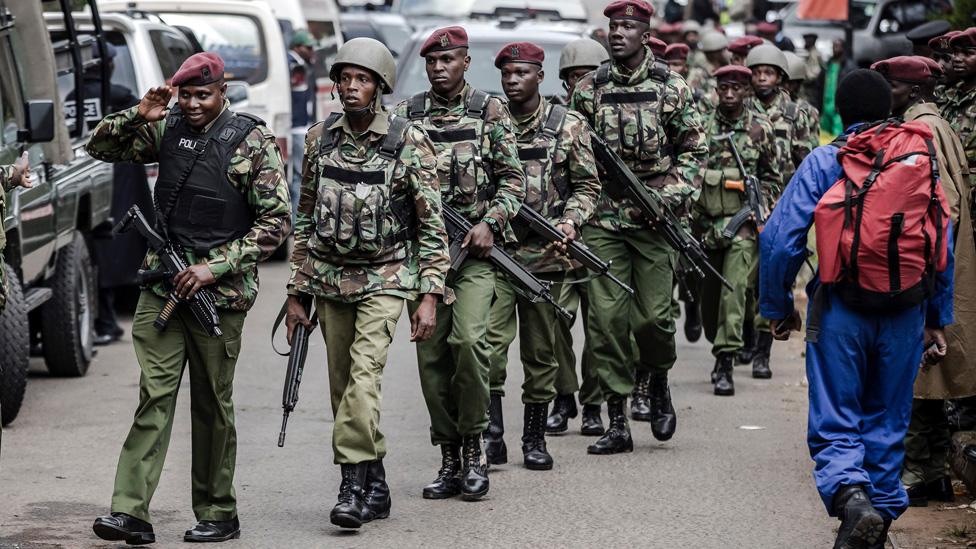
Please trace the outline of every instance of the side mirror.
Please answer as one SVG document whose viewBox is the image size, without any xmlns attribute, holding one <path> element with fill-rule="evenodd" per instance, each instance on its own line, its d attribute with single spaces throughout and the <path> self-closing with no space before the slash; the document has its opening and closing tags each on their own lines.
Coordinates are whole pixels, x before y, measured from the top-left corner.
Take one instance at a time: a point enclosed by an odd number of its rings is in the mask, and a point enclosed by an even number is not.
<svg viewBox="0 0 976 549">
<path fill-rule="evenodd" d="M 24 143 L 32 143 L 49 142 L 53 140 L 55 136 L 54 113 L 54 102 L 49 100 L 33 100 L 25 102 L 26 125 L 26 129 L 19 129 L 17 133 L 17 141 Z"/>
<path fill-rule="evenodd" d="M 241 103 L 249 101 L 249 94 L 250 86 L 246 82 L 232 81 L 227 83 L 227 89 L 226 96 L 230 103 L 235 105 Z"/>
</svg>

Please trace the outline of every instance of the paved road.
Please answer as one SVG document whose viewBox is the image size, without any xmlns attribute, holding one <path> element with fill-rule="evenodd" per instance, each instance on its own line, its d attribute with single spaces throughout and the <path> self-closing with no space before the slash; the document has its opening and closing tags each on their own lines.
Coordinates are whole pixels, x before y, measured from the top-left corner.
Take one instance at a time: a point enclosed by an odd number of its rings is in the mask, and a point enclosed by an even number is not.
<svg viewBox="0 0 976 549">
<path fill-rule="evenodd" d="M 810 462 L 804 445 L 806 400 L 799 345 L 774 348 L 774 379 L 759 383 L 737 368 L 737 396 L 729 398 L 712 397 L 708 376 L 712 362 L 706 344 L 680 344 L 671 386 L 678 413 L 678 432 L 672 441 L 661 444 L 652 438 L 648 424 L 634 424 L 635 452 L 617 456 L 587 456 L 584 446 L 592 440 L 574 433 L 548 439 L 557 466 L 550 472 L 529 472 L 520 466 L 521 405 L 517 397 L 522 375 L 510 373 L 506 403 L 510 464 L 493 470 L 490 497 L 479 503 L 422 500 L 420 492 L 439 466 L 439 451 L 429 444 L 427 420 L 405 317 L 401 322 L 385 376 L 382 427 L 388 438 L 387 474 L 393 493 L 393 515 L 352 534 L 340 532 L 327 521 L 338 488 L 338 467 L 332 464 L 324 346 L 320 338 L 313 342 L 298 410 L 291 417 L 286 447 L 276 448 L 284 361 L 271 352 L 267 339 L 288 270 L 280 263 L 261 267 L 264 292 L 247 320 L 245 341 L 236 376 L 236 410 L 239 439 L 237 481 L 243 537 L 229 547 L 605 547 L 730 548 L 830 547 L 836 523 L 826 518 L 810 478 Z M 5 434 L 0 471 L 0 547 L 109 546 L 90 533 L 91 519 L 108 511 L 117 457 L 137 401 L 138 370 L 129 339 L 100 351 L 85 379 L 49 379 L 39 361 L 33 362 L 24 410 Z M 152 508 L 159 547 L 182 547 L 182 532 L 194 522 L 189 499 L 189 394 L 184 384 L 166 466 Z"/>
</svg>

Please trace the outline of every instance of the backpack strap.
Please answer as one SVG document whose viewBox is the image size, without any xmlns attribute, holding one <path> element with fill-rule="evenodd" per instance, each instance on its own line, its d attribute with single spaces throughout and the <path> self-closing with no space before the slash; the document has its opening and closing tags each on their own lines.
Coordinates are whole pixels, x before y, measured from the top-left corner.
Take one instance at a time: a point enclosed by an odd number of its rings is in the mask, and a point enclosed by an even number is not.
<svg viewBox="0 0 976 549">
<path fill-rule="evenodd" d="M 567 108 L 561 105 L 554 105 L 551 106 L 549 114 L 542 128 L 543 135 L 550 139 L 554 139 L 558 135 L 561 130 L 568 112 Z"/>
<path fill-rule="evenodd" d="M 937 190 L 937 186 L 939 179 L 939 174 L 937 156 L 933 141 L 930 139 L 925 139 L 926 145 L 930 159 L 931 169 L 930 199 L 929 208 L 936 210 L 933 214 L 937 231 L 936 236 L 935 253 L 938 255 L 943 244 L 943 230 L 942 209 L 938 197 Z M 938 258 L 928 258 L 928 246 L 925 247 L 927 269 L 937 263 Z M 936 269 L 932 267 L 930 275 L 934 278 Z M 934 284 L 934 279 L 929 283 Z"/>
<path fill-rule="evenodd" d="M 428 113 L 426 97 L 426 92 L 420 92 L 413 95 L 409 100 L 407 105 L 408 107 L 408 118 L 411 120 L 420 120 L 426 117 Z"/>
<path fill-rule="evenodd" d="M 261 118 L 247 113 L 236 113 L 224 126 L 215 138 L 219 141 L 230 145 L 234 148 L 244 140 L 257 126 L 266 124 Z"/>
<path fill-rule="evenodd" d="M 381 144 L 378 153 L 381 157 L 389 161 L 397 159 L 404 144 L 406 130 L 411 124 L 410 120 L 404 117 L 399 117 L 395 115 L 390 115 L 388 132 Z"/>
<path fill-rule="evenodd" d="M 488 93 L 478 89 L 475 89 L 469 97 L 466 106 L 465 116 L 475 118 L 484 119 L 487 113 L 487 107 L 490 97 Z"/>
<path fill-rule="evenodd" d="M 338 145 L 338 129 L 330 129 L 330 127 L 338 121 L 342 114 L 338 112 L 332 112 L 323 123 L 323 132 L 320 141 L 319 153 L 324 156 L 331 153 Z"/>
<path fill-rule="evenodd" d="M 594 86 L 598 88 L 603 86 L 610 82 L 610 61 L 605 61 L 598 67 L 594 76 Z"/>
<path fill-rule="evenodd" d="M 785 105 L 784 112 L 784 118 L 792 123 L 796 121 L 799 113 L 799 108 L 797 103 L 792 101 L 787 101 Z"/>
<path fill-rule="evenodd" d="M 670 76 L 670 69 L 668 64 L 659 59 L 655 59 L 650 70 L 650 77 L 658 83 L 665 84 Z"/>
</svg>

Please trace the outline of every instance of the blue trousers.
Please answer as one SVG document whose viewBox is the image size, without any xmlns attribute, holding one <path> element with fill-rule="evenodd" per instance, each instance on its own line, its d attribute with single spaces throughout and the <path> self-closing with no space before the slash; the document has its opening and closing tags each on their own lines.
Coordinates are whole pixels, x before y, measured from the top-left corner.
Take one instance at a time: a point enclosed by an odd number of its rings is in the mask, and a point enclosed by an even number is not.
<svg viewBox="0 0 976 549">
<path fill-rule="evenodd" d="M 890 316 L 866 315 L 853 311 L 829 293 L 821 314 L 821 327 L 817 343 L 808 342 L 806 363 L 809 392 L 808 447 L 815 464 L 813 476 L 822 499 L 829 513 L 834 516 L 832 501 L 835 494 L 844 485 L 863 485 L 874 507 L 884 516 L 894 519 L 907 509 L 908 497 L 899 479 L 905 452 L 904 440 L 910 421 L 913 385 L 923 349 L 924 314 L 921 306 Z"/>
</svg>

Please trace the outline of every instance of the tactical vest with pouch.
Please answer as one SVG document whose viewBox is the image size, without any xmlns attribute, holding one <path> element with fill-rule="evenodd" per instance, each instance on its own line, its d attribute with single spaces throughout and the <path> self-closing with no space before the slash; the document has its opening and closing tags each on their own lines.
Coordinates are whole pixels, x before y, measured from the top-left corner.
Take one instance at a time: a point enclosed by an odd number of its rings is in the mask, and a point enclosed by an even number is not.
<svg viewBox="0 0 976 549">
<path fill-rule="evenodd" d="M 362 162 L 351 162 L 343 157 L 340 148 L 343 131 L 341 127 L 330 128 L 343 114 L 334 112 L 324 123 L 318 154 L 310 166 L 316 174 L 317 197 L 313 220 L 315 228 L 309 245 L 310 251 L 328 262 L 339 265 L 372 264 L 401 260 L 407 256 L 406 242 L 415 238 L 417 233 L 417 223 L 414 199 L 407 188 L 395 188 L 395 179 L 405 176 L 406 168 L 399 158 L 410 122 L 402 117 L 391 116 L 388 132 L 373 155 Z"/>
<path fill-rule="evenodd" d="M 241 238 L 249 232 L 253 224 L 254 214 L 243 193 L 232 184 L 227 173 L 237 148 L 257 125 L 263 125 L 263 121 L 252 115 L 225 110 L 205 133 L 192 132 L 179 107 L 174 107 L 168 116 L 160 147 L 159 173 L 154 195 L 159 221 L 171 238 L 200 257 L 206 257 L 210 250 L 228 242 Z"/>
<path fill-rule="evenodd" d="M 422 122 L 433 144 L 438 157 L 437 168 L 442 198 L 451 205 L 469 209 L 474 205 L 475 214 L 473 218 L 480 219 L 487 210 L 487 202 L 493 198 L 496 190 L 489 165 L 482 157 L 482 145 L 486 128 L 487 109 L 490 95 L 480 90 L 473 90 L 466 101 L 464 113 L 458 121 L 441 126 L 435 125 L 429 118 L 430 113 L 427 92 L 416 93 L 408 102 L 408 118 L 413 121 Z"/>
<path fill-rule="evenodd" d="M 648 72 L 650 77 L 635 86 L 628 86 L 626 90 L 621 90 L 615 85 L 611 85 L 610 62 L 605 62 L 599 66 L 594 77 L 594 132 L 603 136 L 610 147 L 615 150 L 637 176 L 651 176 L 668 172 L 672 166 L 673 146 L 669 141 L 663 125 L 664 103 L 663 99 L 670 73 L 668 65 L 656 59 Z"/>
<path fill-rule="evenodd" d="M 724 139 L 710 141 L 708 158 L 721 158 L 721 161 L 709 162 L 708 169 L 704 170 L 700 196 L 695 207 L 708 217 L 717 218 L 732 216 L 739 212 L 744 205 L 745 195 L 743 191 L 744 185 L 744 176 L 740 171 L 731 152 L 730 144 Z M 750 145 L 749 130 L 753 123 L 751 116 L 744 111 L 741 126 L 732 130 L 734 134 L 732 138 L 735 142 L 747 170 L 755 170 L 758 163 L 758 150 Z M 717 165 L 725 166 L 712 169 Z M 722 133 L 728 130 L 721 128 Z M 754 171 L 751 175 L 757 175 Z"/>
<path fill-rule="evenodd" d="M 558 148 L 558 139 L 568 111 L 563 105 L 550 105 L 545 120 L 528 140 L 518 142 L 518 150 L 525 174 L 526 184 L 526 195 L 523 204 L 551 220 L 561 216 L 566 203 L 572 192 L 570 185 L 567 166 L 568 158 L 567 152 Z M 520 227 L 520 223 L 516 222 L 516 235 L 521 242 L 527 233 Z"/>
</svg>

